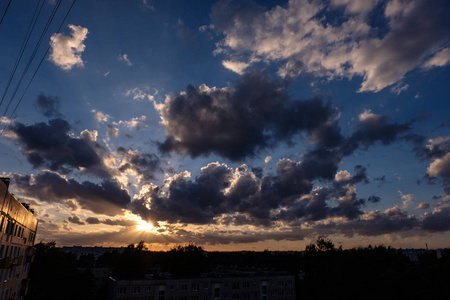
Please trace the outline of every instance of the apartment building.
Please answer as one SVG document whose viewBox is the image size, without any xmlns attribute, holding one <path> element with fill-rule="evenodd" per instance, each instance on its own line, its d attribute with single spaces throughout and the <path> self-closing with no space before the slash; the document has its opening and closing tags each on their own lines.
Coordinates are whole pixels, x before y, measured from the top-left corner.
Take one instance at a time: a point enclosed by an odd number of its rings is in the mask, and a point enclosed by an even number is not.
<svg viewBox="0 0 450 300">
<path fill-rule="evenodd" d="M 123 300 L 127 299 L 140 300 L 295 300 L 295 293 L 294 276 L 281 272 L 251 272 L 229 271 L 227 272 L 219 272 L 208 274 L 198 278 L 172 278 L 168 277 L 155 279 L 150 277 L 140 280 L 118 280 L 110 278 L 109 284 L 108 299 L 114 300 L 118 299 Z"/>
<path fill-rule="evenodd" d="M 118 253 L 122 253 L 125 251 L 125 247 L 104 247 L 100 246 L 88 247 L 90 246 L 85 247 L 81 246 L 64 246 L 60 249 L 64 252 L 74 254 L 77 258 L 78 260 L 81 256 L 86 255 L 93 255 L 96 259 L 101 256 L 107 253 L 118 252 Z"/>
<path fill-rule="evenodd" d="M 17 300 L 24 299 L 28 286 L 28 275 L 31 263 L 34 258 L 34 245 L 38 223 L 37 219 L 34 216 L 34 212 L 27 204 L 19 202 L 9 190 L 10 178 L 0 178 L 0 299 L 12 299 Z"/>
</svg>

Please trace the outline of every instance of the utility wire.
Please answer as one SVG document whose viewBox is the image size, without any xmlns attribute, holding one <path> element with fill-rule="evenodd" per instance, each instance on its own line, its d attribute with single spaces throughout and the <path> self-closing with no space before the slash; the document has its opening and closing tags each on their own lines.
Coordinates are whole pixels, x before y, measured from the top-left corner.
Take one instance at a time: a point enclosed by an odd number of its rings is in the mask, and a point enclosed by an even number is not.
<svg viewBox="0 0 450 300">
<path fill-rule="evenodd" d="M 42 58 L 38 66 L 29 82 L 22 95 L 13 111 L 10 116 L 10 120 L 13 115 L 14 115 L 23 99 L 25 94 L 32 82 L 46 56 L 49 51 L 50 47 L 50 45 L 49 45 L 45 54 Z M 62 27 L 76 2 L 76 0 L 73 0 L 72 4 L 66 14 L 59 27 L 57 31 L 57 33 L 59 33 Z M 1 132 L 0 133 L 0 138 L 3 134 L 5 129 L 6 129 L 7 125 L 5 123 L 5 125 Z"/>
<path fill-rule="evenodd" d="M 39 6 L 39 2 L 36 2 L 37 4 L 32 18 L 29 25 L 23 42 L 21 48 L 21 50 L 17 58 L 13 69 L 2 97 L 0 101 L 0 108 L 2 104 L 8 91 L 19 64 L 23 55 L 25 49 L 33 32 L 38 19 L 42 10 L 44 2 L 43 0 L 39 0 L 42 1 L 38 14 L 37 14 L 36 20 L 35 17 Z"/>
<path fill-rule="evenodd" d="M 2 23 L 5 16 L 7 12 L 12 1 L 13 0 L 9 0 L 9 1 L 5 10 L 5 12 L 4 12 L 0 21 L 0 25 Z"/>
<path fill-rule="evenodd" d="M 40 37 L 26 66 L 14 91 L 13 94 L 10 99 L 3 115 L 3 117 L 6 115 L 9 108 L 19 88 L 33 61 L 40 46 L 49 27 L 54 18 L 55 15 L 62 1 L 63 0 L 59 0 L 57 5 L 55 6 L 49 19 L 43 31 L 42 32 Z"/>
</svg>

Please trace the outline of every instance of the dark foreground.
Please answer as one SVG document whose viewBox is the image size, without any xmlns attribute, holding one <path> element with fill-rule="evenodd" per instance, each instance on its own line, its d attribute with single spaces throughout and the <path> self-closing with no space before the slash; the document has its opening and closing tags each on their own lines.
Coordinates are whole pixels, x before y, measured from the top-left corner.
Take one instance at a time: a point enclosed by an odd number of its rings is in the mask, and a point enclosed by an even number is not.
<svg viewBox="0 0 450 300">
<path fill-rule="evenodd" d="M 93 255 L 81 256 L 78 260 L 74 254 L 64 252 L 53 243 L 40 243 L 36 245 L 36 256 L 30 272 L 31 281 L 26 299 L 107 299 L 107 278 L 111 276 L 117 279 L 135 279 L 144 278 L 146 274 L 170 273 L 174 277 L 197 277 L 218 267 L 287 271 L 295 276 L 296 299 L 448 299 L 448 287 L 450 283 L 450 248 L 442 251 L 437 255 L 433 250 L 418 256 L 418 261 L 412 261 L 398 250 L 389 247 L 379 246 L 344 250 L 335 248 L 332 242 L 325 238 L 319 238 L 315 244 L 309 244 L 304 252 L 206 252 L 200 247 L 192 244 L 176 247 L 166 252 L 146 251 L 144 244 L 130 245 L 122 253 L 114 252 L 104 254 L 96 259 Z"/>
</svg>

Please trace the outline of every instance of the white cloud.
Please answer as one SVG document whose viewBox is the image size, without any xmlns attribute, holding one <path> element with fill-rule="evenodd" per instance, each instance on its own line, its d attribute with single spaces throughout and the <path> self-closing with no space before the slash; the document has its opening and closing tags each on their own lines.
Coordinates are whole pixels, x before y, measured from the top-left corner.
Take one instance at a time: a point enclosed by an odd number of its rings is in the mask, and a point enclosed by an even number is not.
<svg viewBox="0 0 450 300">
<path fill-rule="evenodd" d="M 142 100 L 147 97 L 147 94 L 145 92 L 138 88 L 132 88 L 134 89 L 127 90 L 124 95 L 127 97 L 131 97 L 130 96 L 135 100 Z"/>
<path fill-rule="evenodd" d="M 265 161 L 266 164 L 270 163 L 272 159 L 272 156 L 266 156 Z"/>
<path fill-rule="evenodd" d="M 85 51 L 85 46 L 82 42 L 85 40 L 88 33 L 88 29 L 83 27 L 70 24 L 68 26 L 71 30 L 71 36 L 67 36 L 60 33 L 56 33 L 51 36 L 50 40 L 51 52 L 49 60 L 58 66 L 65 70 L 69 70 L 76 66 L 79 67 L 83 67 L 84 65 L 81 55 Z"/>
<path fill-rule="evenodd" d="M 336 173 L 335 177 L 335 181 L 339 182 L 340 181 L 344 181 L 349 180 L 351 179 L 351 175 L 348 171 L 344 170 L 342 171 L 338 171 L 340 172 Z"/>
<path fill-rule="evenodd" d="M 450 180 L 450 152 L 441 158 L 436 159 L 435 161 L 431 163 L 427 170 L 427 174 L 432 177 L 440 176 L 447 179 L 448 180 Z"/>
<path fill-rule="evenodd" d="M 345 12 L 349 14 L 366 14 L 371 11 L 376 4 L 377 4 L 378 0 L 346 0 L 332 0 L 332 4 L 335 6 L 344 6 L 345 8 Z"/>
<path fill-rule="evenodd" d="M 80 133 L 80 138 L 87 140 L 91 142 L 96 142 L 97 140 L 98 132 L 97 130 L 89 131 L 87 128 Z"/>
<path fill-rule="evenodd" d="M 407 84 L 403 84 L 402 82 L 398 82 L 397 84 L 390 89 L 391 92 L 396 94 L 398 95 L 402 92 L 407 90 L 409 87 L 409 85 Z"/>
<path fill-rule="evenodd" d="M 117 126 L 117 125 L 121 125 L 131 129 L 134 129 L 139 130 L 144 129 L 148 127 L 147 122 L 147 118 L 144 114 L 140 117 L 132 118 L 132 119 L 128 121 L 124 121 L 120 120 L 119 122 L 114 122 L 113 124 Z"/>
<path fill-rule="evenodd" d="M 132 63 L 129 59 L 127 54 L 119 54 L 118 59 L 120 61 L 124 61 L 128 66 L 132 66 L 133 65 Z"/>
<path fill-rule="evenodd" d="M 90 111 L 93 113 L 94 113 L 94 118 L 97 122 L 102 123 L 107 122 L 111 117 L 111 116 L 100 111 L 96 111 L 95 109 Z"/>
<path fill-rule="evenodd" d="M 226 68 L 238 74 L 243 74 L 245 70 L 249 65 L 248 63 L 241 62 L 237 61 L 225 60 L 223 62 L 222 60 L 222 65 Z"/>
<path fill-rule="evenodd" d="M 412 195 L 414 194 L 404 194 L 399 190 L 398 192 L 400 196 L 403 201 L 403 208 L 405 209 L 409 207 L 413 202 L 412 200 L 414 196 Z"/>
<path fill-rule="evenodd" d="M 434 139 L 429 139 L 429 143 L 431 143 L 425 147 L 432 151 L 434 149 L 439 146 L 444 144 L 448 141 L 450 140 L 450 136 L 441 136 Z"/>
<path fill-rule="evenodd" d="M 302 73 L 310 73 L 316 76 L 330 79 L 344 77 L 351 78 L 356 75 L 363 78 L 359 92 L 377 92 L 401 80 L 406 73 L 420 66 L 424 57 L 432 53 L 447 40 L 450 33 L 450 26 L 445 26 L 448 22 L 438 3 L 433 3 L 423 0 L 399 1 L 393 0 L 387 3 L 385 11 L 387 33 L 382 36 L 375 36 L 377 28 L 372 28 L 367 21 L 367 14 L 372 11 L 378 2 L 377 0 L 365 1 L 335 0 L 328 4 L 322 1 L 290 0 L 285 8 L 278 6 L 268 11 L 256 4 L 249 5 L 244 9 L 235 10 L 225 0 L 214 5 L 212 15 L 215 29 L 224 34 L 223 40 L 219 42 L 215 53 L 223 53 L 229 56 L 230 60 L 224 60 L 223 65 L 236 72 L 244 72 L 243 65 L 233 64 L 235 57 L 240 57 L 244 54 L 269 62 L 282 63 L 278 73 L 281 77 L 295 77 Z M 327 22 L 326 14 L 338 14 L 341 7 L 345 8 L 346 19 L 340 23 Z M 436 54 L 436 58 L 431 60 L 427 65 L 434 66 L 445 64 L 449 61 L 446 52 Z"/>
<path fill-rule="evenodd" d="M 4 125 L 8 126 L 14 121 L 5 116 L 1 116 L 3 117 L 0 117 L 0 125 Z"/>
<path fill-rule="evenodd" d="M 428 209 L 430 206 L 431 205 L 427 202 L 422 202 L 415 208 L 418 209 Z"/>
<path fill-rule="evenodd" d="M 358 117 L 361 122 L 366 122 L 375 121 L 380 118 L 382 117 L 376 114 L 372 113 L 370 109 L 365 109 L 363 113 L 361 113 Z"/>
<path fill-rule="evenodd" d="M 145 8 L 152 10 L 154 10 L 154 6 L 150 3 L 153 1 L 145 0 L 141 0 L 142 3 Z"/>
<path fill-rule="evenodd" d="M 424 63 L 423 67 L 425 68 L 438 67 L 444 66 L 450 63 L 450 48 L 446 48 L 436 53 L 434 56 Z"/>
</svg>

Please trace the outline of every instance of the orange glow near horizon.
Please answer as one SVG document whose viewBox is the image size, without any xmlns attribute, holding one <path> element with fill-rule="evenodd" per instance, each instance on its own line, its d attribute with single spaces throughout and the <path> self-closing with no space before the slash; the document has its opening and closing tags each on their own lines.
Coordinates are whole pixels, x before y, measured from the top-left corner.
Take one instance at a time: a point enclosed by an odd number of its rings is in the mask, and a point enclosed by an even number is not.
<svg viewBox="0 0 450 300">
<path fill-rule="evenodd" d="M 136 228 L 138 231 L 153 232 L 155 228 L 152 223 L 144 221 L 145 220 L 139 220 L 137 226 L 136 224 Z"/>
</svg>

